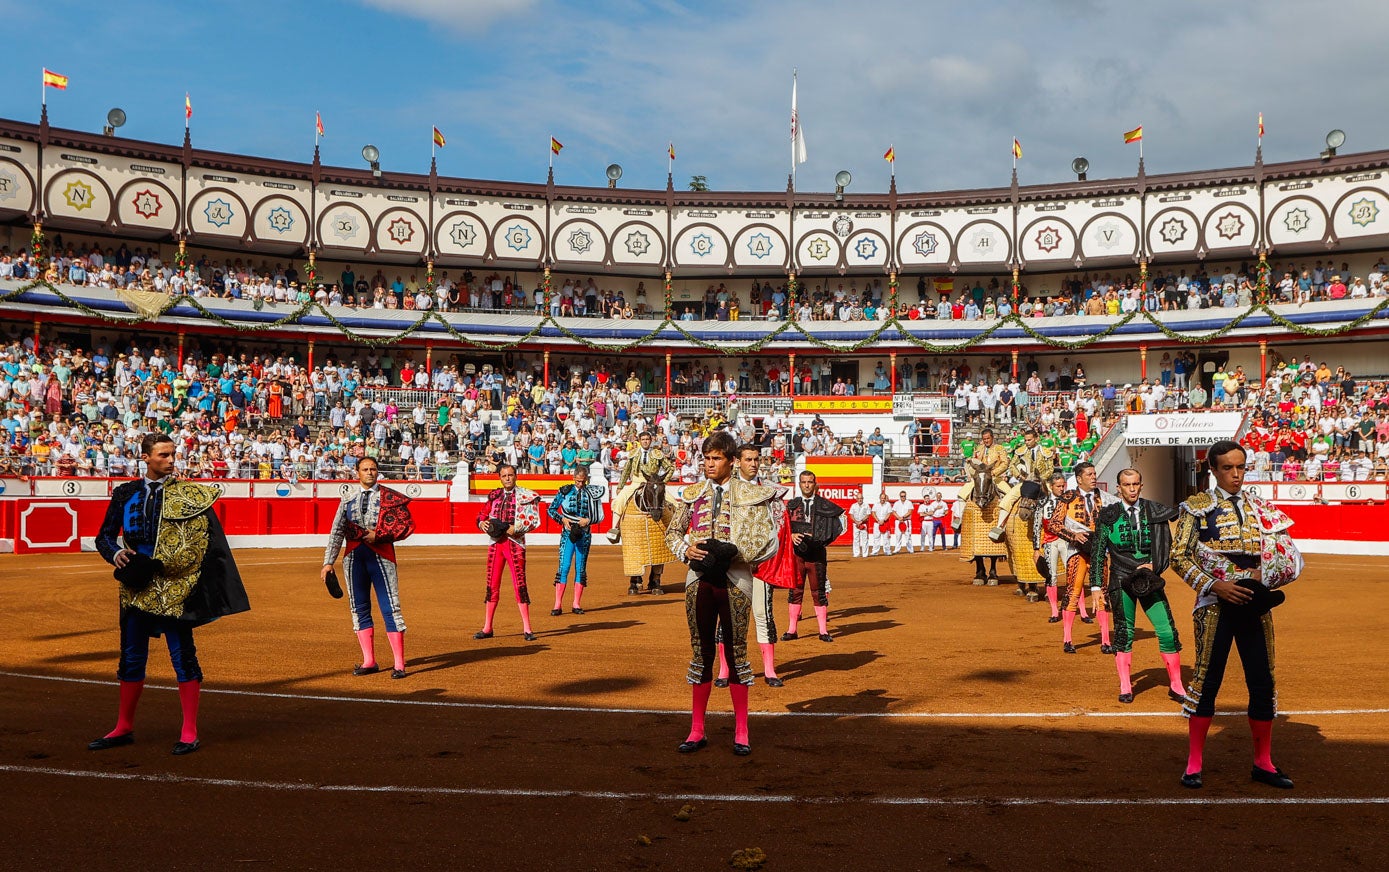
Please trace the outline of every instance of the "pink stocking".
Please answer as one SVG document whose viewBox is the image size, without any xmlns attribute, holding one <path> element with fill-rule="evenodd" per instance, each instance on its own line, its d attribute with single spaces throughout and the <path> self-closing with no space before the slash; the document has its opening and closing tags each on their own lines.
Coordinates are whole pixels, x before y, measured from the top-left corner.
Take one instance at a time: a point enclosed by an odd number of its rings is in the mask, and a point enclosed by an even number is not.
<svg viewBox="0 0 1389 872">
<path fill-rule="evenodd" d="M 1116 655 L 1116 668 L 1118 673 L 1120 688 L 1120 695 L 1132 694 L 1131 672 L 1132 656 L 1132 652 L 1118 652 Z"/>
<path fill-rule="evenodd" d="M 1068 609 L 1063 615 L 1063 643 L 1072 643 L 1072 629 L 1076 614 Z"/>
<path fill-rule="evenodd" d="M 1182 678 L 1180 658 L 1180 653 L 1162 653 L 1161 656 L 1169 677 L 1169 687 L 1172 692 L 1185 697 L 1185 689 Z"/>
<path fill-rule="evenodd" d="M 522 620 L 523 632 L 528 634 L 532 632 L 529 611 L 529 603 L 518 603 L 518 607 Z"/>
<path fill-rule="evenodd" d="M 182 712 L 182 726 L 180 738 L 181 743 L 191 743 L 197 741 L 198 736 L 197 721 L 201 683 L 200 679 L 178 683 L 178 690 Z"/>
<path fill-rule="evenodd" d="M 764 678 L 773 678 L 778 677 L 776 671 L 774 663 L 774 657 L 775 645 L 771 643 L 762 643 L 759 645 L 762 657 L 763 669 Z"/>
<path fill-rule="evenodd" d="M 581 608 L 581 603 L 582 595 L 585 589 L 585 585 L 579 584 L 577 582 L 574 584 L 573 599 L 573 608 L 577 609 Z"/>
<path fill-rule="evenodd" d="M 1110 614 L 1106 611 L 1101 610 L 1096 613 L 1098 617 L 1101 630 L 1101 636 L 1102 644 L 1109 645 L 1111 641 L 1110 622 Z"/>
<path fill-rule="evenodd" d="M 692 685 L 692 708 L 691 729 L 686 741 L 695 742 L 705 737 L 705 717 L 712 689 L 711 681 Z"/>
<path fill-rule="evenodd" d="M 1249 721 L 1253 738 L 1254 750 L 1254 765 L 1266 771 L 1273 772 L 1277 770 L 1271 758 L 1271 735 L 1273 722 L 1269 720 L 1256 720 L 1250 717 Z"/>
<path fill-rule="evenodd" d="M 133 731 L 133 722 L 136 708 L 144 686 L 144 680 L 139 681 L 121 681 L 119 685 L 119 703 L 117 724 L 113 730 L 105 736 L 108 738 L 123 735 Z"/>
<path fill-rule="evenodd" d="M 487 633 L 493 632 L 495 614 L 500 600 L 488 600 L 486 604 L 485 616 L 485 620 L 482 632 Z"/>
<path fill-rule="evenodd" d="M 1203 764 L 1203 752 L 1207 737 L 1213 718 L 1207 717 L 1191 716 L 1188 724 L 1189 736 L 1189 758 L 1185 774 L 1195 774 L 1201 772 Z"/>
<path fill-rule="evenodd" d="M 367 628 L 356 632 L 362 654 L 362 666 L 366 667 L 375 666 L 374 647 L 374 628 Z"/>
<path fill-rule="evenodd" d="M 749 689 L 747 685 L 735 682 L 729 686 L 735 717 L 735 731 L 734 742 L 738 744 L 749 744 L 748 714 L 749 710 Z"/>
<path fill-rule="evenodd" d="M 717 647 L 719 663 L 718 679 L 728 679 L 730 672 L 729 664 L 727 658 L 727 646 L 721 642 Z"/>
<path fill-rule="evenodd" d="M 561 610 L 565 589 L 565 584 L 555 584 L 554 587 L 555 593 L 553 610 L 557 611 Z"/>
<path fill-rule="evenodd" d="M 1058 600 L 1058 590 L 1056 586 L 1049 584 L 1046 588 L 1046 597 L 1051 609 L 1051 616 L 1055 617 L 1059 615 Z"/>
<path fill-rule="evenodd" d="M 788 633 L 792 635 L 796 635 L 802 608 L 801 604 L 797 603 L 788 605 Z"/>
<path fill-rule="evenodd" d="M 820 635 L 828 635 L 827 622 L 827 617 L 828 607 L 816 605 L 814 608 Z"/>
<path fill-rule="evenodd" d="M 402 671 L 405 669 L 405 664 L 403 632 L 388 632 L 387 634 L 390 647 L 392 651 L 394 669 Z"/>
</svg>

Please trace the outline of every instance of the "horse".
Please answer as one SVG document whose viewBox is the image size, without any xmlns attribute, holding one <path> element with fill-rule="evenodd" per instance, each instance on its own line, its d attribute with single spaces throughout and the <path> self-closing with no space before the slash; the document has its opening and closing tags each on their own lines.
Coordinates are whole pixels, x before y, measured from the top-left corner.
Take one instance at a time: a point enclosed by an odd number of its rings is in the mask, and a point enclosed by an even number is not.
<svg viewBox="0 0 1389 872">
<path fill-rule="evenodd" d="M 999 490 L 993 477 L 987 469 L 972 465 L 971 479 L 973 486 L 969 499 L 982 511 L 999 498 Z"/>
<path fill-rule="evenodd" d="M 666 502 L 665 490 L 666 482 L 663 476 L 658 475 L 646 480 L 638 489 L 632 497 L 637 509 L 645 514 L 654 522 L 658 523 L 663 520 Z"/>
</svg>

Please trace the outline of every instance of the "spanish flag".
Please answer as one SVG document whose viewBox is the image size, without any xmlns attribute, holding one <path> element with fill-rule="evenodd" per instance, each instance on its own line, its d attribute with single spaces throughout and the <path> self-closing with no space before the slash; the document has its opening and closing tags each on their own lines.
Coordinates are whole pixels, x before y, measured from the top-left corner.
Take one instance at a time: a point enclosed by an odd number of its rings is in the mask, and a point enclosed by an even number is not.
<svg viewBox="0 0 1389 872">
<path fill-rule="evenodd" d="M 51 71 L 44 67 L 42 75 L 43 77 L 43 85 L 46 87 L 52 87 L 59 90 L 66 90 L 68 83 L 68 77 Z"/>
<path fill-rule="evenodd" d="M 1258 136 L 1261 140 L 1265 132 L 1264 122 L 1262 113 L 1260 112 L 1258 116 Z"/>
<path fill-rule="evenodd" d="M 1017 138 L 1014 138 L 1012 148 L 1012 152 L 1014 159 L 1020 159 L 1023 154 L 1022 146 Z"/>
<path fill-rule="evenodd" d="M 185 119 L 191 119 L 192 114 L 191 99 L 190 95 L 186 91 L 185 98 Z"/>
<path fill-rule="evenodd" d="M 315 127 L 317 136 L 321 137 L 325 135 L 324 125 L 321 119 L 321 114 L 316 111 L 315 116 Z"/>
<path fill-rule="evenodd" d="M 447 144 L 444 136 L 436 125 L 433 129 L 433 144 L 437 147 L 443 147 Z"/>
<path fill-rule="evenodd" d="M 668 154 L 671 161 L 675 160 L 676 156 L 675 149 L 672 141 L 669 145 Z"/>
<path fill-rule="evenodd" d="M 550 148 L 553 154 L 559 154 L 564 146 L 553 136 L 551 138 Z"/>
<path fill-rule="evenodd" d="M 1141 141 L 1143 137 L 1143 128 L 1141 125 L 1123 134 L 1125 144 Z"/>
<path fill-rule="evenodd" d="M 884 154 L 883 158 L 890 163 L 895 163 L 895 147 L 890 146 Z"/>
</svg>

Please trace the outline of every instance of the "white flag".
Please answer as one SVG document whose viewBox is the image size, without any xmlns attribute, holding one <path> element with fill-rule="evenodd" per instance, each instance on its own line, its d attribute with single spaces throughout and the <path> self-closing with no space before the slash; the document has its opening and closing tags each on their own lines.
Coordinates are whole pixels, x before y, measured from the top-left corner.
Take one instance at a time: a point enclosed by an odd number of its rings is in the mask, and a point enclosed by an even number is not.
<svg viewBox="0 0 1389 872">
<path fill-rule="evenodd" d="M 806 147 L 803 129 L 799 121 L 797 106 L 797 93 L 796 76 L 793 71 L 793 86 L 791 116 L 791 134 L 792 156 L 793 165 L 806 162 Z"/>
</svg>

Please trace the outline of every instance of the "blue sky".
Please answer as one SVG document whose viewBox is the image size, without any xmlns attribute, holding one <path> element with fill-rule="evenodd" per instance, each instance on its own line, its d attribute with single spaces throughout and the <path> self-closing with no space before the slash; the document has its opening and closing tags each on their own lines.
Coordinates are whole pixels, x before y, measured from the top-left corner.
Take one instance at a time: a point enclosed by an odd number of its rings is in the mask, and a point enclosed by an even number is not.
<svg viewBox="0 0 1389 872">
<path fill-rule="evenodd" d="M 127 110 L 129 137 L 171 143 L 182 140 L 184 91 L 193 97 L 193 143 L 204 148 L 296 160 L 312 157 L 314 110 L 323 114 L 325 163 L 358 167 L 363 143 L 378 145 L 386 171 L 428 171 L 431 124 L 438 124 L 449 140 L 438 156 L 441 174 L 543 183 L 551 133 L 566 145 L 555 166 L 560 184 L 601 185 L 609 162 L 624 165 L 623 187 L 665 187 L 667 142 L 676 142 L 676 187 L 700 173 L 718 190 L 783 190 L 788 172 L 791 68 L 799 67 L 800 110 L 810 159 L 797 170 L 800 190 L 828 190 L 839 168 L 853 172 L 852 193 L 886 190 L 888 169 L 881 155 L 894 144 L 899 191 L 931 191 L 1008 184 L 1012 136 L 1023 141 L 1022 183 L 1065 181 L 1073 156 L 1086 155 L 1093 179 L 1134 174 L 1138 150 L 1121 142 L 1121 132 L 1144 124 L 1146 167 L 1152 173 L 1247 165 L 1253 161 L 1257 114 L 1265 113 L 1265 161 L 1315 157 L 1331 127 L 1347 130 L 1346 152 L 1389 148 L 1389 69 L 1381 43 L 1389 28 L 1389 5 L 1375 0 L 1344 0 L 1315 9 L 1289 0 L 1217 4 L 1180 0 L 1148 4 L 1077 0 L 1018 3 L 885 0 L 861 4 L 816 0 L 737 2 L 498 0 L 302 0 L 184 3 L 129 0 L 120 4 L 0 0 L 7 31 L 0 116 L 36 122 L 42 66 L 70 76 L 70 89 L 48 94 L 53 125 L 97 131 L 112 105 Z"/>
</svg>

